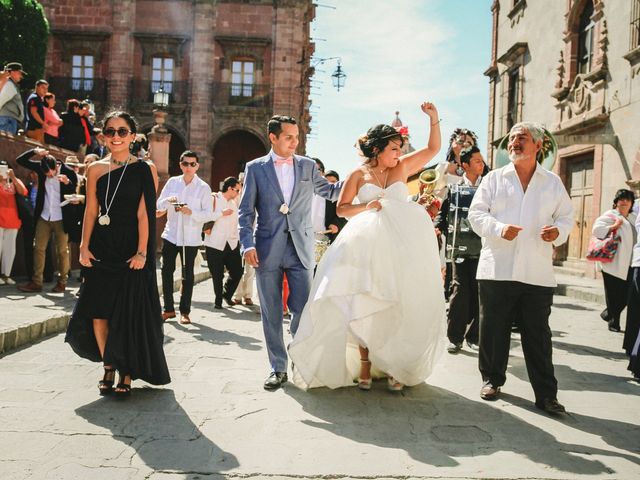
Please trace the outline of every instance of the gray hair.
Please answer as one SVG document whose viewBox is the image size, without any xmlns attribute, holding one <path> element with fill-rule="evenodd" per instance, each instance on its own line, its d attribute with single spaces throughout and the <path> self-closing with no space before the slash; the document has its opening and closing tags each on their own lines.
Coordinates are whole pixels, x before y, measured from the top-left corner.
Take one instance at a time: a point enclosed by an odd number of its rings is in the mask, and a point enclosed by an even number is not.
<svg viewBox="0 0 640 480">
<path fill-rule="evenodd" d="M 525 130 L 529 132 L 534 142 L 536 143 L 539 141 L 544 141 L 545 132 L 542 124 L 535 122 L 520 122 L 513 125 L 509 133 L 509 137 L 515 130 Z"/>
</svg>

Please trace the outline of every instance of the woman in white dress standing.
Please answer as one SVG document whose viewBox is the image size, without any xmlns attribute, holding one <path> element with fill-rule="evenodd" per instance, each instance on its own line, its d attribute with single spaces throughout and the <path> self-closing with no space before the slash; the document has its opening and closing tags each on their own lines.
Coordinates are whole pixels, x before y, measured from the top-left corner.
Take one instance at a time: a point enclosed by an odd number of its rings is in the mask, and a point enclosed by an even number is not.
<svg viewBox="0 0 640 480">
<path fill-rule="evenodd" d="M 294 364 L 294 382 L 305 388 L 324 386 L 331 388 L 353 385 L 358 377 L 358 387 L 364 390 L 371 389 L 371 367 L 387 376 L 389 389 L 397 391 L 408 385 L 420 384 L 429 376 L 442 350 L 445 324 L 444 314 L 445 310 L 437 242 L 432 222 L 424 208 L 407 200 L 407 178 L 421 170 L 426 163 L 438 153 L 441 143 L 438 113 L 433 104 L 425 102 L 420 107 L 430 120 L 430 136 L 427 146 L 405 155 L 400 154 L 405 139 L 392 127 L 383 124 L 373 127 L 357 142 L 366 161 L 348 176 L 342 189 L 337 208 L 337 215 L 351 219 L 325 254 L 317 269 L 308 302 L 302 314 L 299 328 L 288 350 Z"/>
</svg>

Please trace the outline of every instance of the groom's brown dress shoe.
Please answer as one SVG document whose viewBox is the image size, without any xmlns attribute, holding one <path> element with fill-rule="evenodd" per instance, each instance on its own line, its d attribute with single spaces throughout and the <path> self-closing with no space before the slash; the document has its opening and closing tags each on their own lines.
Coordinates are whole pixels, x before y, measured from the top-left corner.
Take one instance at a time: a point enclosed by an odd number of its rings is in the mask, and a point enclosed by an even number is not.
<svg viewBox="0 0 640 480">
<path fill-rule="evenodd" d="M 282 385 L 288 381 L 288 376 L 286 372 L 272 372 L 269 376 L 264 383 L 264 389 L 269 390 L 276 390 L 282 386 Z"/>
<path fill-rule="evenodd" d="M 499 396 L 500 388 L 498 387 L 494 387 L 490 384 L 483 386 L 480 392 L 480 396 L 483 400 L 492 401 L 496 400 Z"/>
</svg>

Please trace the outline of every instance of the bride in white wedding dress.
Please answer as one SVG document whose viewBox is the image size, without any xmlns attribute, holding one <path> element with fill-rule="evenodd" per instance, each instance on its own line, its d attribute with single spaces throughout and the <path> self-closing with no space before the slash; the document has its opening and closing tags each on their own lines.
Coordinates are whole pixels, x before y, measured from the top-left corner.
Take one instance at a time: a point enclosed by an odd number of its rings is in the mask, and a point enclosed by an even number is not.
<svg viewBox="0 0 640 480">
<path fill-rule="evenodd" d="M 430 120 L 430 135 L 427 147 L 401 156 L 404 139 L 393 127 L 381 124 L 371 128 L 359 141 L 359 147 L 366 159 L 362 166 L 350 174 L 343 186 L 337 208 L 338 215 L 351 218 L 338 237 L 325 253 L 317 268 L 308 302 L 302 314 L 298 330 L 288 350 L 294 366 L 293 382 L 304 388 L 324 386 L 334 388 L 353 385 L 356 377 L 358 388 L 370 390 L 372 373 L 387 376 L 389 389 L 396 390 L 423 382 L 430 374 L 442 351 L 445 327 L 445 307 L 437 242 L 431 219 L 423 207 L 407 200 L 407 178 L 420 170 L 441 148 L 438 112 L 433 104 L 425 102 L 420 106 Z M 359 204 L 352 203 L 357 196 Z"/>
</svg>

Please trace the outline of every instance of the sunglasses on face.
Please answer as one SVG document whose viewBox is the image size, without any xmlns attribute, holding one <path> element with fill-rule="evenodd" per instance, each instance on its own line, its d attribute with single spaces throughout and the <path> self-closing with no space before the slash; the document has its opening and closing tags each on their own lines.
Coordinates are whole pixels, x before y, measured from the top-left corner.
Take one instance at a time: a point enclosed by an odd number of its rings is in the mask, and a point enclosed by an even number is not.
<svg viewBox="0 0 640 480">
<path fill-rule="evenodd" d="M 108 128 L 103 130 L 103 135 L 108 138 L 112 138 L 117 134 L 121 138 L 125 138 L 128 134 L 132 133 L 134 133 L 129 130 L 123 127 L 122 128 L 118 128 L 117 130 L 113 128 Z"/>
<path fill-rule="evenodd" d="M 185 167 L 196 167 L 198 163 L 196 162 L 181 161 L 180 164 Z"/>
</svg>

